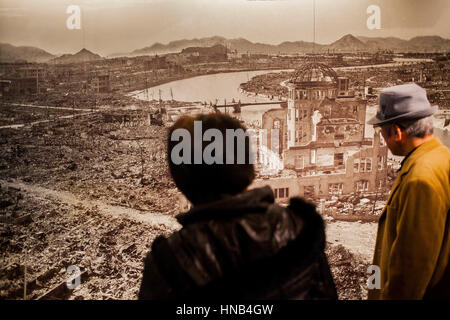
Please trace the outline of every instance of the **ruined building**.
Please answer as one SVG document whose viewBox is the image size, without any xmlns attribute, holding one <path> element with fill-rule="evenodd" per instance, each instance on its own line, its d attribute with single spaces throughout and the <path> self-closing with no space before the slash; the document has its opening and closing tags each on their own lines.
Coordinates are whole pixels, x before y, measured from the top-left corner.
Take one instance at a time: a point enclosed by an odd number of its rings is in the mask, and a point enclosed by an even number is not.
<svg viewBox="0 0 450 320">
<path fill-rule="evenodd" d="M 280 171 L 277 176 L 263 177 L 255 182 L 255 186 L 268 184 L 273 187 L 276 197 L 280 200 L 296 195 L 312 198 L 328 198 L 334 196 L 356 193 L 371 193 L 384 190 L 386 183 L 387 157 L 387 148 L 380 136 L 379 130 L 375 131 L 373 137 L 365 138 L 366 114 L 366 100 L 356 96 L 349 88 L 349 78 L 339 77 L 334 70 L 323 64 L 317 63 L 309 63 L 296 70 L 294 77 L 285 84 L 289 89 L 288 108 L 270 110 L 263 114 L 262 127 L 267 133 L 267 148 L 278 153 L 284 165 L 284 172 L 290 172 L 289 176 Z"/>
<path fill-rule="evenodd" d="M 111 86 L 110 75 L 109 73 L 107 74 L 98 74 L 90 75 L 89 78 L 90 89 L 97 93 L 106 93 L 111 91 Z"/>
<path fill-rule="evenodd" d="M 38 93 L 39 89 L 37 78 L 23 78 L 18 77 L 12 78 L 0 79 L 0 96 L 5 97 L 17 97 L 34 94 Z"/>
</svg>

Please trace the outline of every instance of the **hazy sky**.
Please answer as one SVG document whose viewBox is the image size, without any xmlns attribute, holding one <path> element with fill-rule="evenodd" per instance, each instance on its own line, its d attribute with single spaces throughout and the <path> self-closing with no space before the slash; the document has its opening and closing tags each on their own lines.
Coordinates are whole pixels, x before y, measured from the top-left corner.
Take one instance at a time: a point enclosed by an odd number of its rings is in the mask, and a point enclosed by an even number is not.
<svg viewBox="0 0 450 320">
<path fill-rule="evenodd" d="M 313 0 L 277 0 L 269 1 L 245 0 L 0 0 L 0 41 L 17 45 L 27 45 L 36 46 L 55 54 L 73 52 L 77 51 L 84 47 L 102 55 L 118 52 L 127 52 L 150 45 L 156 42 L 167 43 L 174 40 L 204 37 L 216 35 L 232 38 L 242 37 L 251 41 L 277 44 L 284 41 L 313 41 Z M 316 43 L 330 43 L 347 34 L 381 37 L 393 36 L 407 39 L 421 35 L 438 35 L 450 39 L 450 0 L 316 0 Z M 82 10 L 81 30 L 68 30 L 65 22 L 69 16 L 66 12 L 68 5 L 79 5 Z M 367 16 L 366 8 L 373 3 L 381 8 L 381 30 L 369 30 L 366 25 Z"/>
</svg>

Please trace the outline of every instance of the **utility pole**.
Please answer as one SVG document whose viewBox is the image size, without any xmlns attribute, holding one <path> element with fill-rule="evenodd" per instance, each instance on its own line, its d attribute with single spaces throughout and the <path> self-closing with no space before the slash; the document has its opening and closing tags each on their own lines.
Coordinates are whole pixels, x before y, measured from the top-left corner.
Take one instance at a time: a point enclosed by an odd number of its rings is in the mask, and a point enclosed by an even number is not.
<svg viewBox="0 0 450 320">
<path fill-rule="evenodd" d="M 149 94 L 148 90 L 149 92 L 148 85 L 148 79 L 149 78 L 145 77 L 145 87 L 146 99 L 148 102 L 149 98 Z"/>
<path fill-rule="evenodd" d="M 37 68 L 36 72 L 37 80 L 36 84 L 37 94 L 39 94 L 39 68 Z"/>
<path fill-rule="evenodd" d="M 315 56 L 315 0 L 313 0 L 313 59 Z"/>
</svg>

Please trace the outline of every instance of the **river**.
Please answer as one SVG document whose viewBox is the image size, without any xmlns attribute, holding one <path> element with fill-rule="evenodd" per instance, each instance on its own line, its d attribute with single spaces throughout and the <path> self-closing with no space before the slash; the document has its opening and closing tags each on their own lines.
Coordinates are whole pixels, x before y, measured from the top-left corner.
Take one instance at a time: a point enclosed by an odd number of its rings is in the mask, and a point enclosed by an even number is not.
<svg viewBox="0 0 450 320">
<path fill-rule="evenodd" d="M 230 72 L 199 76 L 191 78 L 174 81 L 168 83 L 153 87 L 135 94 L 136 97 L 143 100 L 150 99 L 159 99 L 159 91 L 161 94 L 161 99 L 166 101 L 172 99 L 171 91 L 175 100 L 189 102 L 210 102 L 215 103 L 217 99 L 219 105 L 223 105 L 225 101 L 230 104 L 234 98 L 237 103 L 238 99 L 242 102 L 256 102 L 269 101 L 269 99 L 243 93 L 239 88 L 240 84 L 249 81 L 253 76 L 274 72 L 279 72 L 283 70 L 261 70 L 257 71 Z M 283 71 L 294 71 L 292 69 Z"/>
</svg>

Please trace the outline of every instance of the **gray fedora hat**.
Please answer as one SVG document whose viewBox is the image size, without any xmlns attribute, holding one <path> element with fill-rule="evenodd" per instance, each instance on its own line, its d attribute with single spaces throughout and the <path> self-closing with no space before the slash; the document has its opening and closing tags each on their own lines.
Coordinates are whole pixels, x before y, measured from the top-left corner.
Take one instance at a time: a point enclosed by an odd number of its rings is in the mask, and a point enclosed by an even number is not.
<svg viewBox="0 0 450 320">
<path fill-rule="evenodd" d="M 419 119 L 433 115 L 437 111 L 438 107 L 436 106 L 431 106 L 430 102 L 428 101 L 425 89 L 415 84 L 406 84 L 390 87 L 382 90 L 379 101 L 379 109 L 375 117 L 369 120 L 367 123 L 377 126 L 397 120 L 406 120 Z"/>
</svg>

